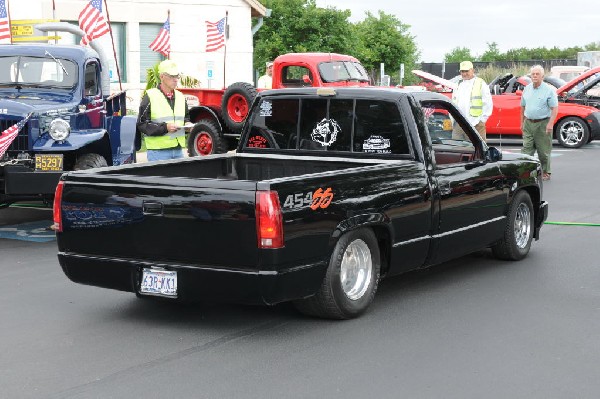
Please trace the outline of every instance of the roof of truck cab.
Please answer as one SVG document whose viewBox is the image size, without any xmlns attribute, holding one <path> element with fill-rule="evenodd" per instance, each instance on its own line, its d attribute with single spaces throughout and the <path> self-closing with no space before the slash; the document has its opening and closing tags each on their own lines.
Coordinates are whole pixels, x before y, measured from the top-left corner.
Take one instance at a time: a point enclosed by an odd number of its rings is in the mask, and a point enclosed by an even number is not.
<svg viewBox="0 0 600 399">
<path fill-rule="evenodd" d="M 345 61 L 360 62 L 356 58 L 348 55 L 333 53 L 328 53 L 311 52 L 307 53 L 290 53 L 278 56 L 275 60 L 275 62 L 288 62 L 309 61 L 317 63 L 319 62 L 336 61 Z"/>
<path fill-rule="evenodd" d="M 0 46 L 0 56 L 13 56 L 20 55 L 24 56 L 41 57 L 47 56 L 46 51 L 56 58 L 61 58 L 77 60 L 92 58 L 99 58 L 98 54 L 93 50 L 91 48 L 78 45 L 57 45 L 41 43 L 29 43 L 25 44 L 18 44 L 4 45 Z"/>
<path fill-rule="evenodd" d="M 271 90 L 267 90 L 259 92 L 259 96 L 312 96 L 319 95 L 319 92 L 324 93 L 328 93 L 334 91 L 335 95 L 331 96 L 320 94 L 325 98 L 335 98 L 339 96 L 346 98 L 363 98 L 389 100 L 396 100 L 402 97 L 410 96 L 419 101 L 440 101 L 449 102 L 448 97 L 436 92 L 425 91 L 406 88 L 395 88 L 370 86 L 371 87 L 355 87 L 325 88 L 287 88 Z"/>
</svg>

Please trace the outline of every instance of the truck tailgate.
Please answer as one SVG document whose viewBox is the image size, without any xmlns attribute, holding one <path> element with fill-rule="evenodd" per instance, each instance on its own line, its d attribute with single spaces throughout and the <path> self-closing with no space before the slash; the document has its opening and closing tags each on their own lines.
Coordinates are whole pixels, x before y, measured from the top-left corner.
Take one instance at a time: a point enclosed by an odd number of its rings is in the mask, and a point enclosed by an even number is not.
<svg viewBox="0 0 600 399">
<path fill-rule="evenodd" d="M 60 235 L 59 250 L 84 255 L 174 263 L 219 266 L 254 269 L 258 261 L 257 237 L 255 223 L 255 197 L 256 183 L 251 181 L 199 180 L 136 176 L 91 174 L 79 176 L 68 176 L 62 198 L 63 231 Z M 225 258 L 229 264 L 225 265 Z"/>
</svg>

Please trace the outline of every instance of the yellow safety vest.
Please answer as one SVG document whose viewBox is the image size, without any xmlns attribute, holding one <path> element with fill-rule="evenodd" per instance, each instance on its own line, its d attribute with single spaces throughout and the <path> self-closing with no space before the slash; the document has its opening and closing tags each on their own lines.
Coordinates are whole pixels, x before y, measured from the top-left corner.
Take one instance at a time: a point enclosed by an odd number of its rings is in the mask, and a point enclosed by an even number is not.
<svg viewBox="0 0 600 399">
<path fill-rule="evenodd" d="M 146 92 L 149 98 L 151 107 L 151 112 L 150 117 L 152 122 L 157 123 L 174 123 L 182 128 L 174 133 L 169 133 L 162 136 L 145 136 L 145 140 L 146 148 L 153 150 L 173 148 L 179 146 L 185 149 L 186 145 L 185 132 L 183 128 L 184 124 L 185 110 L 185 99 L 182 93 L 176 90 L 174 91 L 175 101 L 174 109 L 172 109 L 167 99 L 160 89 L 156 88 L 152 88 Z"/>
<path fill-rule="evenodd" d="M 470 116 L 477 117 L 482 115 L 483 110 L 482 87 L 484 83 L 483 79 L 478 77 L 474 77 L 475 81 L 474 80 L 473 87 L 471 93 Z M 454 103 L 457 103 L 456 90 L 452 95 Z M 459 86 L 463 81 L 462 79 L 459 83 Z"/>
</svg>

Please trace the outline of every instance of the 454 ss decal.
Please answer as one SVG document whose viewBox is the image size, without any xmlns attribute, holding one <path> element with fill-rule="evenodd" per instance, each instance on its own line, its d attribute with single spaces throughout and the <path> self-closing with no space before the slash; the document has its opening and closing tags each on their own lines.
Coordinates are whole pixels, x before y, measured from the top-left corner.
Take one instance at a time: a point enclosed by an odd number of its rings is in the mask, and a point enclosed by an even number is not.
<svg viewBox="0 0 600 399">
<path fill-rule="evenodd" d="M 320 188 L 313 192 L 299 193 L 291 194 L 287 196 L 283 205 L 283 208 L 292 209 L 299 209 L 308 206 L 313 210 L 324 209 L 330 205 L 334 196 L 333 190 L 329 187 L 324 190 Z"/>
</svg>

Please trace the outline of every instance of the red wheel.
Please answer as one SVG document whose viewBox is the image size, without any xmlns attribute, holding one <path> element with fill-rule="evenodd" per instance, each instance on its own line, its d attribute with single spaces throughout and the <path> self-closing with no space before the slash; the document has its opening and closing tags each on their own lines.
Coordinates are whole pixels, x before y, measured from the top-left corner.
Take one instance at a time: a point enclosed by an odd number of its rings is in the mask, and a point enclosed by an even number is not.
<svg viewBox="0 0 600 399">
<path fill-rule="evenodd" d="M 235 94 L 230 97 L 227 106 L 227 113 L 230 119 L 236 123 L 239 123 L 244 121 L 248 114 L 249 108 L 248 102 L 245 97 L 240 94 Z"/>
<path fill-rule="evenodd" d="M 188 136 L 187 141 L 188 152 L 189 156 L 201 156 L 226 152 L 227 148 L 227 144 L 220 133 L 220 130 L 214 122 L 209 120 L 199 120 L 196 124 Z"/>
<path fill-rule="evenodd" d="M 197 134 L 194 140 L 194 144 L 197 154 L 202 155 L 208 155 L 212 153 L 213 145 L 213 141 L 211 137 L 208 133 L 204 132 L 199 132 L 201 133 Z"/>
<path fill-rule="evenodd" d="M 257 94 L 256 89 L 250 84 L 243 82 L 237 82 L 229 86 L 224 92 L 221 105 L 223 119 L 225 124 L 232 133 L 239 133 L 243 126 L 245 120 L 248 115 L 250 107 Z"/>
</svg>

